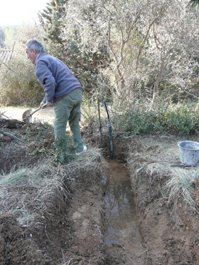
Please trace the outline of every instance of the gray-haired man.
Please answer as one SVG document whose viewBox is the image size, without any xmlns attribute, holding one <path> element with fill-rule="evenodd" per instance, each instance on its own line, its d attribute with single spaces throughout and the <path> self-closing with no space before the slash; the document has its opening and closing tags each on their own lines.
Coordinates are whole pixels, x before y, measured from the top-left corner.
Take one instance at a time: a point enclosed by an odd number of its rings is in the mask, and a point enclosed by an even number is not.
<svg viewBox="0 0 199 265">
<path fill-rule="evenodd" d="M 54 126 L 55 140 L 57 141 L 66 139 L 66 129 L 67 123 L 69 120 L 69 125 L 72 133 L 74 144 L 75 151 L 77 155 L 88 149 L 83 144 L 81 138 L 80 128 L 79 124 L 80 116 L 80 110 L 82 99 L 82 87 L 78 81 L 69 69 L 63 62 L 58 59 L 54 57 L 44 53 L 44 49 L 41 43 L 35 39 L 31 39 L 26 44 L 26 50 L 27 56 L 35 66 L 35 73 L 37 77 L 39 82 L 42 86 L 44 88 L 45 96 L 43 100 L 40 104 L 40 108 L 44 108 L 43 106 L 46 102 L 48 106 L 49 105 L 54 105 L 55 117 Z"/>
</svg>

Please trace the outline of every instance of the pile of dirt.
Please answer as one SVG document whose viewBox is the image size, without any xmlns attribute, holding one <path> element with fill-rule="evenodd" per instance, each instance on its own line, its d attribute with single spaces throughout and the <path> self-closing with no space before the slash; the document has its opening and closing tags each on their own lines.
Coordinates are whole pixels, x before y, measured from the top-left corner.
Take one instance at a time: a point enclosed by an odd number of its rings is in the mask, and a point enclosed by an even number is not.
<svg viewBox="0 0 199 265">
<path fill-rule="evenodd" d="M 0 178 L 0 198 L 1 202 L 0 211 L 0 234 L 1 250 L 0 264 L 99 264 L 103 264 L 104 256 L 103 230 L 102 221 L 104 213 L 102 198 L 103 194 L 102 189 L 102 177 L 101 156 L 98 150 L 90 148 L 84 155 L 74 158 L 69 164 L 63 165 L 56 159 L 54 141 L 53 129 L 51 125 L 38 123 L 30 124 L 26 124 L 16 121 L 16 126 L 9 127 L 10 122 L 3 119 L 1 125 L 2 130 L 0 156 L 1 177 Z M 7 135 L 11 136 L 9 141 L 2 141 Z M 13 136 L 17 138 L 21 140 L 14 140 Z M 12 119 L 12 125 L 15 123 Z"/>
<path fill-rule="evenodd" d="M 26 124 L 20 121 L 16 120 L 2 119 L 0 122 L 0 147 L 0 166 L 1 172 L 8 173 L 11 169 L 11 168 L 15 169 L 22 167 L 28 166 L 32 166 L 40 160 L 44 159 L 48 156 L 51 151 L 55 149 L 53 142 L 54 142 L 53 127 L 47 124 L 38 123 L 32 124 Z"/>
<path fill-rule="evenodd" d="M 0 264 L 3 265 L 8 264 L 12 265 L 29 264 L 37 264 L 41 265 L 50 264 L 48 259 L 32 239 L 32 234 L 27 231 L 21 227 L 14 216 L 5 213 L 0 215 Z"/>
</svg>

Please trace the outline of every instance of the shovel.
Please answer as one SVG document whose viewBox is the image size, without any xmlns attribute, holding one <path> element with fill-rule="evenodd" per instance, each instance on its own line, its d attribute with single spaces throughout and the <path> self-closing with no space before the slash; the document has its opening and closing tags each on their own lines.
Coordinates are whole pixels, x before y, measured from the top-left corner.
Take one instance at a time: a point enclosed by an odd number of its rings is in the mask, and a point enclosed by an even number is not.
<svg viewBox="0 0 199 265">
<path fill-rule="evenodd" d="M 32 115 L 41 109 L 41 107 L 38 108 L 32 112 L 32 109 L 29 109 L 24 112 L 22 116 L 22 120 L 26 123 L 31 123 L 32 121 Z M 47 104 L 46 102 L 43 106 L 43 107 L 47 106 Z"/>
</svg>

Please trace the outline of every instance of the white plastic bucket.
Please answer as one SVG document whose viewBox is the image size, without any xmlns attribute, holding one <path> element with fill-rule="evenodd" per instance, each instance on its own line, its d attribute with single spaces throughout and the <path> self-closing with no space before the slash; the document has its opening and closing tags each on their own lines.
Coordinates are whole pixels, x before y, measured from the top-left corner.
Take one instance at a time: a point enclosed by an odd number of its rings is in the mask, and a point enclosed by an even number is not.
<svg viewBox="0 0 199 265">
<path fill-rule="evenodd" d="M 188 165 L 196 165 L 197 162 L 199 158 L 199 144 L 198 142 L 188 141 L 180 141 L 182 142 L 178 142 L 178 144 L 180 151 L 180 159 L 183 164 Z"/>
</svg>

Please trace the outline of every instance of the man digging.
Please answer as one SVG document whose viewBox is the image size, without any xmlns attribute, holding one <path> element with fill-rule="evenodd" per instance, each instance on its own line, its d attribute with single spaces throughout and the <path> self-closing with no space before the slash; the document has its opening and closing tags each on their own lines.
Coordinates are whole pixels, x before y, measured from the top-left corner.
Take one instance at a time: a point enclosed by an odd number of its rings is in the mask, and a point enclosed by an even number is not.
<svg viewBox="0 0 199 265">
<path fill-rule="evenodd" d="M 40 104 L 40 108 L 45 108 L 44 104 L 47 103 L 48 106 L 53 105 L 55 113 L 54 128 L 55 140 L 58 145 L 66 141 L 66 129 L 67 123 L 69 120 L 69 125 L 72 133 L 76 155 L 78 155 L 87 150 L 87 147 L 83 145 L 81 138 L 80 128 L 79 124 L 80 118 L 80 111 L 82 99 L 82 87 L 78 81 L 69 69 L 63 62 L 56 58 L 45 53 L 42 44 L 35 39 L 31 39 L 26 44 L 26 50 L 27 56 L 35 66 L 35 73 L 37 77 L 39 82 L 42 86 L 44 88 L 45 96 L 43 100 Z"/>
</svg>

